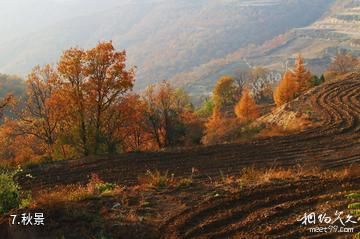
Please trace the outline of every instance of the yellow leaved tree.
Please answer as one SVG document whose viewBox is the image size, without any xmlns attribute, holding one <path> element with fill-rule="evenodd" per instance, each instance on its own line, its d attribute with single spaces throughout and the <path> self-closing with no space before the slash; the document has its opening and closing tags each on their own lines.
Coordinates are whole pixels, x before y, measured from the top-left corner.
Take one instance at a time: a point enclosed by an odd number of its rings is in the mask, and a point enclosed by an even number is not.
<svg viewBox="0 0 360 239">
<path fill-rule="evenodd" d="M 257 119 L 259 116 L 259 110 L 254 100 L 251 96 L 248 89 L 244 89 L 242 93 L 242 97 L 238 103 L 235 107 L 235 113 L 238 118 L 242 121 L 249 121 Z"/>
</svg>

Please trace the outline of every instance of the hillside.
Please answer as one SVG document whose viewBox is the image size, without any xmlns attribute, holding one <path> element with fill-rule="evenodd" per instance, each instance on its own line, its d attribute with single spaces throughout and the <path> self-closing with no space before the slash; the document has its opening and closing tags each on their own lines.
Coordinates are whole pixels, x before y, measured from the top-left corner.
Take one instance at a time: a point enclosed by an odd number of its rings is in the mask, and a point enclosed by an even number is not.
<svg viewBox="0 0 360 239">
<path fill-rule="evenodd" d="M 190 1 L 178 0 L 162 1 L 140 0 L 118 4 L 113 3 L 109 0 L 104 3 L 105 9 L 101 7 L 96 11 L 91 3 L 82 6 L 83 10 L 79 13 L 69 14 L 76 9 L 78 1 L 62 9 L 67 9 L 71 12 L 42 28 L 34 27 L 33 33 L 17 36 L 13 39 L 2 38 L 0 48 L 0 71 L 25 75 L 35 64 L 54 63 L 64 49 L 77 45 L 85 48 L 94 45 L 99 41 L 112 39 L 117 47 L 127 49 L 130 63 L 138 66 L 137 87 L 142 88 L 152 82 L 168 79 L 176 74 L 194 69 L 215 59 L 220 59 L 242 48 L 252 44 L 260 45 L 273 38 L 294 28 L 306 27 L 321 17 L 333 1 L 329 0 L 306 1 L 300 0 L 258 0 L 254 1 L 238 0 L 228 0 L 224 1 L 210 0 Z M 36 22 L 29 26 L 35 26 Z M 188 79 L 179 79 L 183 81 Z"/>
<path fill-rule="evenodd" d="M 6 96 L 6 95 L 11 94 L 17 97 L 20 97 L 24 95 L 26 87 L 25 82 L 20 78 L 16 76 L 1 74 L 0 72 L 0 99 Z"/>
<path fill-rule="evenodd" d="M 144 175 L 148 169 L 164 172 L 168 170 L 178 176 L 185 176 L 190 174 L 193 167 L 198 169 L 202 180 L 208 181 L 208 177 L 215 177 L 219 175 L 219 170 L 237 175 L 243 167 L 254 165 L 261 167 L 282 166 L 294 166 L 298 164 L 325 169 L 349 166 L 358 163 L 360 158 L 360 145 L 356 143 L 359 138 L 360 123 L 359 98 L 360 86 L 359 75 L 351 74 L 347 79 L 335 82 L 330 82 L 315 88 L 292 103 L 297 107 L 291 106 L 297 112 L 310 112 L 314 117 L 314 121 L 321 122 L 313 127 L 305 129 L 298 133 L 282 137 L 273 137 L 242 144 L 233 144 L 203 147 L 170 152 L 132 153 L 118 156 L 102 156 L 80 160 L 65 161 L 53 164 L 36 166 L 25 172 L 20 180 L 24 188 L 35 190 L 50 188 L 56 185 L 86 182 L 89 173 L 98 173 L 103 179 L 131 185 L 137 183 L 139 175 Z M 25 175 L 29 173 L 35 177 L 30 180 Z"/>
<path fill-rule="evenodd" d="M 145 239 L 192 238 L 196 239 L 209 238 L 353 238 L 353 234 L 358 232 L 360 227 L 356 221 L 347 224 L 355 229 L 346 233 L 332 230 L 327 230 L 320 234 L 309 230 L 312 224 L 302 225 L 300 218 L 310 212 L 326 214 L 331 218 L 341 212 L 348 216 L 347 205 L 355 201 L 348 196 L 360 191 L 359 167 L 360 153 L 359 141 L 360 119 L 359 103 L 360 87 L 359 74 L 350 74 L 344 79 L 326 83 L 310 91 L 292 103 L 298 107 L 288 106 L 294 110 L 310 110 L 321 123 L 296 134 L 279 137 L 272 137 L 241 144 L 232 144 L 198 148 L 175 152 L 134 153 L 115 156 L 103 156 L 35 165 L 23 171 L 17 179 L 23 188 L 32 191 L 34 197 L 38 198 L 38 202 L 25 210 L 30 213 L 43 212 L 46 216 L 45 227 L 35 227 L 10 224 L 9 215 L 20 215 L 25 209 L 16 209 L 0 217 L 0 234 L 4 239 L 25 238 L 50 239 L 61 238 L 140 238 Z M 107 182 L 116 183 L 117 188 L 100 194 L 89 194 L 91 184 L 88 176 L 94 173 Z M 159 184 L 147 184 L 145 175 L 148 170 L 170 173 L 160 178 Z M 329 225 L 320 221 L 316 225 L 325 226 Z M 334 225 L 341 225 L 340 222 L 333 221 Z M 85 197 L 79 193 L 85 193 Z"/>
<path fill-rule="evenodd" d="M 360 55 L 360 36 L 359 32 L 360 22 L 360 0 L 347 0 L 345 1 L 336 1 L 328 11 L 318 20 L 308 26 L 293 29 L 272 39 L 258 46 L 252 46 L 239 49 L 224 57 L 212 60 L 187 72 L 176 75 L 172 78 L 172 82 L 178 82 L 182 79 L 186 79 L 185 85 L 187 89 L 198 94 L 205 94 L 210 91 L 218 77 L 223 74 L 232 74 L 238 68 L 256 65 L 261 65 L 273 70 L 282 72 L 288 62 L 290 66 L 298 53 L 301 52 L 313 73 L 320 74 L 323 72 L 334 56 L 340 50 L 350 50 L 355 55 Z"/>
</svg>

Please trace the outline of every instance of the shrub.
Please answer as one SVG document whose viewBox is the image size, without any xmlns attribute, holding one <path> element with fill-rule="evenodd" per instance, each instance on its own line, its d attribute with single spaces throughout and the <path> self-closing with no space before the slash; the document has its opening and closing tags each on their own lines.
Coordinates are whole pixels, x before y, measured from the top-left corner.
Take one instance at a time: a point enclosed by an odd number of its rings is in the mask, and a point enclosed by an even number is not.
<svg viewBox="0 0 360 239">
<path fill-rule="evenodd" d="M 108 182 L 101 184 L 97 185 L 97 190 L 98 190 L 100 194 L 113 191 L 116 187 L 116 185 L 112 183 L 106 183 Z"/>
<path fill-rule="evenodd" d="M 105 192 L 113 191 L 116 187 L 116 185 L 112 183 L 104 182 L 98 175 L 93 173 L 91 176 L 87 185 L 87 191 L 91 192 L 93 194 L 101 194 Z"/>
<path fill-rule="evenodd" d="M 35 201 L 36 204 L 45 205 L 57 204 L 58 203 L 68 201 L 80 201 L 90 197 L 92 195 L 86 188 L 86 187 L 78 185 L 68 185 L 66 186 L 58 186 L 51 190 L 42 191 L 36 198 Z"/>
<path fill-rule="evenodd" d="M 210 117 L 213 111 L 214 107 L 214 103 L 212 99 L 205 99 L 205 100 L 201 105 L 196 111 L 196 113 L 199 117 L 203 118 L 207 118 Z"/>
<path fill-rule="evenodd" d="M 357 217 L 359 217 L 358 220 L 360 220 L 360 202 L 356 202 L 348 205 L 348 209 L 350 209 L 352 214 L 353 214 Z M 351 199 L 360 200 L 360 193 L 352 193 L 348 195 L 347 194 L 347 198 Z M 360 232 L 358 232 L 353 238 L 360 239 Z"/>
<path fill-rule="evenodd" d="M 36 198 L 35 202 L 39 204 L 52 204 L 61 202 L 74 201 L 79 201 L 96 196 L 100 196 L 105 193 L 110 193 L 114 192 L 117 188 L 119 188 L 116 184 L 105 182 L 96 174 L 91 174 L 89 181 L 86 185 L 82 185 L 76 184 L 56 187 L 51 190 L 41 192 Z"/>
<path fill-rule="evenodd" d="M 193 179 L 191 178 L 184 178 L 180 180 L 177 185 L 179 188 L 186 188 L 190 187 L 193 183 Z"/>
<path fill-rule="evenodd" d="M 360 202 L 356 202 L 352 203 L 348 205 L 348 209 L 351 209 L 352 214 L 354 214 L 356 216 L 360 216 Z M 353 193 L 346 196 L 350 199 L 353 199 L 360 200 L 360 193 Z"/>
<path fill-rule="evenodd" d="M 168 171 L 167 171 L 163 174 L 161 174 L 161 172 L 157 170 L 154 172 L 147 170 L 145 177 L 143 180 L 143 183 L 148 185 L 149 186 L 157 189 L 161 189 L 165 188 L 174 182 L 174 175 L 169 176 Z"/>
<path fill-rule="evenodd" d="M 5 171 L 1 172 L 0 173 L 0 213 L 5 213 L 11 210 L 11 209 L 18 208 L 20 205 L 21 201 L 20 192 L 20 188 L 19 186 L 13 179 L 15 175 L 18 171 L 11 172 Z"/>
<path fill-rule="evenodd" d="M 315 75 L 313 76 L 312 77 L 310 81 L 310 87 L 314 87 L 320 85 L 325 82 L 325 79 L 323 74 L 319 79 L 319 77 Z"/>
</svg>

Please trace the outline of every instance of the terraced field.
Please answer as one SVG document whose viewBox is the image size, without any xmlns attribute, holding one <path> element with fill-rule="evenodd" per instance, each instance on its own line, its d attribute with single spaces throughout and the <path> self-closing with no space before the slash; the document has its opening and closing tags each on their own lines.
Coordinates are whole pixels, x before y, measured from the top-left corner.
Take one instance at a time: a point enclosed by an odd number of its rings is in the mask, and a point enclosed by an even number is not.
<svg viewBox="0 0 360 239">
<path fill-rule="evenodd" d="M 188 209 L 167 222 L 162 229 L 162 234 L 164 239 L 173 238 L 185 239 L 196 238 L 212 239 L 213 238 L 232 238 L 236 239 L 245 238 L 281 238 L 285 239 L 298 238 L 352 238 L 352 233 L 342 233 L 337 232 L 319 233 L 314 233 L 309 231 L 310 226 L 302 226 L 300 220 L 304 213 L 308 213 L 315 212 L 319 214 L 326 212 L 328 216 L 333 216 L 336 210 L 345 210 L 346 202 L 345 192 L 353 190 L 359 190 L 360 177 L 349 180 L 345 180 L 341 181 L 333 180 L 328 181 L 312 178 L 300 180 L 294 183 L 264 186 L 248 190 L 235 195 L 212 201 L 206 201 Z M 360 226 L 355 226 L 354 231 L 359 230 Z M 323 226 L 329 226 L 324 223 Z"/>
<path fill-rule="evenodd" d="M 360 78 L 359 74 L 354 74 L 341 81 L 331 82 L 314 89 L 297 100 L 300 105 L 311 105 L 313 113 L 322 121 L 321 125 L 290 136 L 273 137 L 248 143 L 223 145 L 180 150 L 176 152 L 142 153 L 134 153 L 117 156 L 108 156 L 61 162 L 53 164 L 36 166 L 25 172 L 19 180 L 24 188 L 36 191 L 57 185 L 75 183 L 85 183 L 89 174 L 94 172 L 100 175 L 104 180 L 116 182 L 125 185 L 136 184 L 139 176 L 144 175 L 147 169 L 163 171 L 168 170 L 176 176 L 186 176 L 191 174 L 192 168 L 196 168 L 199 172 L 197 176 L 198 180 L 207 180 L 219 176 L 219 171 L 234 175 L 238 174 L 242 168 L 252 165 L 257 167 L 280 166 L 293 166 L 299 164 L 309 167 L 317 166 L 325 169 L 342 167 L 360 163 Z M 33 175 L 32 179 L 24 176 L 29 173 Z"/>
</svg>

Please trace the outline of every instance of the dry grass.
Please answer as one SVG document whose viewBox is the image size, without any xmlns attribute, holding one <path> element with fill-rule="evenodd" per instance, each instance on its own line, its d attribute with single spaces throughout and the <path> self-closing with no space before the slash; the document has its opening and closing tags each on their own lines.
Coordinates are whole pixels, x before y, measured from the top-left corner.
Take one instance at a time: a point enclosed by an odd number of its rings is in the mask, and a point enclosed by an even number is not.
<svg viewBox="0 0 360 239">
<path fill-rule="evenodd" d="M 169 175 L 169 172 L 167 171 L 163 174 L 159 171 L 157 170 L 153 172 L 151 170 L 147 170 L 146 174 L 138 179 L 140 185 L 144 185 L 148 187 L 158 189 L 162 189 L 166 188 L 171 185 L 175 185 L 175 181 L 174 174 Z"/>
<path fill-rule="evenodd" d="M 265 169 L 261 169 L 253 167 L 244 168 L 241 172 L 239 176 L 225 175 L 220 171 L 220 180 L 214 182 L 215 186 L 230 190 L 236 189 L 238 190 L 244 187 L 250 186 L 254 186 L 271 183 L 277 183 L 295 181 L 307 177 L 317 177 L 321 179 L 342 179 L 357 176 L 360 170 L 359 166 L 355 166 L 348 168 L 324 171 L 317 168 L 307 169 L 301 166 L 289 168 L 282 168 L 276 167 Z M 55 187 L 51 190 L 41 192 L 35 196 L 31 205 L 49 205 L 63 202 L 76 201 L 80 201 L 85 199 L 103 195 L 114 195 L 124 192 L 124 188 L 104 182 L 96 174 L 92 174 L 87 185 L 71 185 Z M 192 176 L 188 178 L 175 179 L 173 174 L 166 172 L 163 174 L 158 171 L 153 172 L 149 171 L 146 175 L 139 180 L 140 184 L 132 188 L 132 190 L 139 191 L 146 191 L 150 189 L 158 190 L 173 187 L 187 188 L 193 184 L 193 180 Z"/>
<path fill-rule="evenodd" d="M 124 220 L 128 222 L 132 222 L 135 223 L 140 221 L 140 219 L 135 210 L 131 210 L 127 213 L 126 214 Z"/>
<path fill-rule="evenodd" d="M 193 184 L 193 180 L 191 176 L 190 178 L 183 178 L 178 181 L 177 186 L 180 188 L 185 188 L 189 187 Z"/>
<path fill-rule="evenodd" d="M 359 176 L 360 169 L 360 165 L 352 165 L 352 166 L 341 169 L 333 170 L 328 170 L 319 172 L 320 177 L 324 179 L 334 178 L 337 179 L 354 178 Z"/>
<path fill-rule="evenodd" d="M 193 185 L 194 181 L 193 179 L 194 175 L 198 173 L 198 171 L 196 168 L 192 168 L 191 175 L 187 177 L 178 177 L 176 178 L 174 174 L 169 174 L 168 170 L 167 172 L 166 170 L 164 174 L 157 170 L 153 171 L 148 170 L 146 174 L 143 176 L 138 178 L 139 185 L 135 186 L 136 190 L 140 190 L 144 191 L 150 189 L 154 189 L 159 190 L 171 187 L 182 188 L 187 188 Z"/>
<path fill-rule="evenodd" d="M 264 138 L 278 136 L 285 136 L 290 135 L 308 128 L 315 126 L 315 124 L 304 117 L 299 117 L 301 118 L 295 118 L 288 122 L 286 126 L 287 127 L 273 124 L 275 125 L 267 125 L 257 136 L 257 138 Z"/>
<path fill-rule="evenodd" d="M 244 168 L 241 172 L 239 176 L 224 175 L 220 170 L 220 180 L 215 182 L 215 186 L 234 186 L 234 185 L 242 187 L 247 186 L 253 186 L 270 183 L 275 183 L 298 180 L 302 178 L 309 177 L 318 177 L 322 179 L 343 179 L 352 177 L 357 176 L 360 170 L 359 166 L 355 166 L 347 168 L 334 170 L 328 170 L 324 171 L 318 168 L 307 169 L 299 165 L 291 168 L 282 168 L 276 167 L 265 169 L 260 169 L 253 167 Z"/>
<path fill-rule="evenodd" d="M 34 197 L 34 203 L 33 201 L 34 206 L 37 205 L 43 205 L 56 204 L 61 202 L 74 201 L 79 201 L 83 200 L 92 196 L 92 194 L 86 187 L 79 185 L 68 185 L 66 186 L 60 186 L 48 191 L 44 191 L 40 192 L 37 196 Z"/>
<path fill-rule="evenodd" d="M 279 168 L 275 167 L 267 169 L 258 169 L 254 167 L 246 168 L 242 170 L 240 176 L 237 180 L 241 185 L 256 185 L 281 181 L 296 180 L 300 178 L 300 177 L 309 176 L 308 173 L 305 173 L 302 167 L 297 166 L 292 168 Z"/>
<path fill-rule="evenodd" d="M 35 196 L 33 201 L 31 205 L 33 206 L 40 205 L 50 205 L 63 202 L 75 201 L 79 201 L 96 196 L 105 195 L 110 194 L 108 193 L 114 194 L 122 192 L 123 188 L 113 184 L 107 183 L 101 180 L 98 175 L 92 174 L 89 181 L 86 185 L 81 185 L 77 184 L 73 185 L 59 186 L 54 188 L 50 190 L 43 191 L 39 193 Z"/>
<path fill-rule="evenodd" d="M 285 136 L 291 134 L 291 132 L 290 131 L 283 128 L 284 127 L 273 125 L 275 126 L 267 127 L 260 132 L 257 136 L 257 138 L 264 138 L 278 136 Z"/>
</svg>

